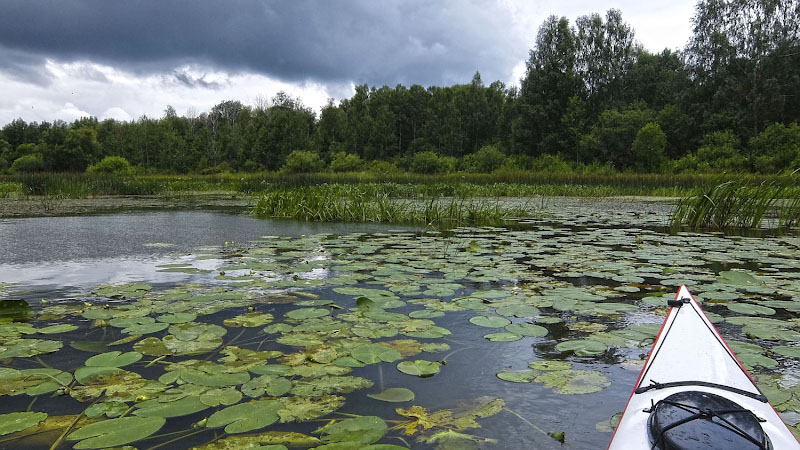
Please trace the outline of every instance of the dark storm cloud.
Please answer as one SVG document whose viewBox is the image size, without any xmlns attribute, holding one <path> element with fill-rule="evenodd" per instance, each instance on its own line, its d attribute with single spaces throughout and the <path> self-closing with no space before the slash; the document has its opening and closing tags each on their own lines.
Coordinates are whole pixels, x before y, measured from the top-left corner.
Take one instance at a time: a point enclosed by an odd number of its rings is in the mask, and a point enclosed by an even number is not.
<svg viewBox="0 0 800 450">
<path fill-rule="evenodd" d="M 120 66 L 140 72 L 171 70 L 179 64 L 193 62 L 210 64 L 226 70 L 250 70 L 291 81 L 303 80 L 368 82 L 372 84 L 414 83 L 437 84 L 468 81 L 475 70 L 481 70 L 484 80 L 507 78 L 514 64 L 525 57 L 526 43 L 512 33 L 512 13 L 493 2 L 408 0 L 398 1 L 354 0 L 343 1 L 311 0 L 277 1 L 235 0 L 222 2 L 203 0 L 154 1 L 58 0 L 10 0 L 4 2 L 0 16 L 0 46 L 26 53 L 63 60 L 90 60 Z M 177 77 L 180 82 L 198 82 Z"/>
<path fill-rule="evenodd" d="M 39 85 L 47 85 L 50 81 L 50 76 L 44 69 L 45 59 L 38 55 L 33 55 L 24 51 L 9 49 L 0 45 L 0 71 L 5 73 L 16 79 Z"/>
</svg>

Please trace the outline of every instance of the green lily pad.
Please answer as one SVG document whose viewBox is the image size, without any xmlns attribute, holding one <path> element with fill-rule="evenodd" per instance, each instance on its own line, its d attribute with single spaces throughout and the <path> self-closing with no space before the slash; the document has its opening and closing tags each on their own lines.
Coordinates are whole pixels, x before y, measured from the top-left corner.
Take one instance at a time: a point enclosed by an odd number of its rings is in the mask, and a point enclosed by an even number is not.
<svg viewBox="0 0 800 450">
<path fill-rule="evenodd" d="M 572 368 L 571 364 L 565 361 L 551 360 L 540 360 L 529 363 L 529 368 L 541 371 L 563 370 L 567 370 Z"/>
<path fill-rule="evenodd" d="M 386 432 L 388 427 L 383 419 L 375 416 L 363 416 L 357 418 L 344 420 L 327 426 L 323 428 L 323 432 L 322 441 L 328 443 L 348 443 L 359 444 L 359 447 L 353 447 L 359 449 L 366 445 L 371 444 L 381 439 Z"/>
<path fill-rule="evenodd" d="M 224 320 L 224 325 L 232 327 L 254 327 L 263 326 L 273 321 L 275 317 L 269 313 L 259 313 L 253 312 L 251 313 L 244 314 Z"/>
<path fill-rule="evenodd" d="M 0 415 L 0 435 L 4 435 L 27 429 L 36 425 L 45 420 L 49 416 L 45 413 L 41 412 L 13 412 L 15 413 L 4 414 Z"/>
<path fill-rule="evenodd" d="M 416 360 L 414 361 L 403 361 L 396 366 L 398 370 L 404 373 L 421 377 L 429 377 L 434 375 L 440 371 L 440 363 L 435 361 Z"/>
<path fill-rule="evenodd" d="M 253 379 L 245 383 L 241 387 L 241 391 L 246 395 L 254 398 L 259 397 L 265 394 L 276 397 L 288 393 L 292 387 L 292 383 L 288 379 L 276 376 L 277 375 L 264 375 Z"/>
<path fill-rule="evenodd" d="M 514 333 L 504 332 L 499 333 L 492 333 L 482 336 L 486 339 L 493 342 L 511 342 L 516 341 L 522 339 L 523 336 Z"/>
<path fill-rule="evenodd" d="M 540 337 L 544 336 L 549 332 L 546 328 L 538 325 L 525 323 L 521 323 L 519 324 L 512 324 L 505 327 L 506 330 L 511 333 L 523 336 L 534 337 Z"/>
<path fill-rule="evenodd" d="M 406 388 L 388 388 L 382 392 L 375 394 L 368 394 L 368 397 L 378 400 L 388 402 L 406 402 L 414 400 L 415 396 L 414 392 Z"/>
<path fill-rule="evenodd" d="M 143 355 L 138 352 L 131 352 L 123 353 L 119 351 L 113 351 L 93 356 L 85 362 L 85 366 L 90 366 L 119 367 L 123 367 L 139 361 Z"/>
<path fill-rule="evenodd" d="M 78 329 L 79 327 L 75 325 L 71 324 L 60 324 L 58 325 L 54 325 L 42 328 L 36 329 L 36 332 L 40 334 L 55 334 L 66 333 Z"/>
<path fill-rule="evenodd" d="M 357 347 L 352 350 L 351 355 L 354 358 L 366 364 L 372 364 L 384 361 L 385 362 L 392 362 L 401 358 L 402 356 L 397 350 L 380 344 L 365 344 Z"/>
<path fill-rule="evenodd" d="M 741 285 L 761 285 L 762 283 L 752 275 L 746 272 L 738 271 L 723 271 L 719 273 L 719 282 L 724 284 Z"/>
<path fill-rule="evenodd" d="M 500 379 L 506 381 L 518 383 L 529 383 L 533 381 L 539 373 L 538 371 L 534 370 L 523 370 L 519 371 L 513 371 L 499 372 L 496 376 Z"/>
<path fill-rule="evenodd" d="M 33 339 L 12 339 L 4 342 L 0 348 L 0 359 L 16 357 L 30 357 L 45 353 L 52 353 L 60 350 L 63 345 L 61 341 Z"/>
<path fill-rule="evenodd" d="M 124 445 L 144 438 L 153 434 L 163 427 L 166 421 L 164 417 L 142 417 L 134 416 L 107 420 L 88 424 L 66 436 L 66 440 L 81 440 L 72 447 L 78 449 L 94 449 Z"/>
<path fill-rule="evenodd" d="M 556 393 L 565 394 L 584 394 L 597 392 L 611 385 L 611 381 L 598 371 L 590 370 L 558 370 L 556 371 L 546 371 L 536 377 L 534 381 L 542 383 L 547 387 L 553 389 Z"/>
<path fill-rule="evenodd" d="M 199 397 L 190 395 L 174 401 L 165 402 L 160 399 L 155 399 L 143 401 L 136 404 L 137 409 L 132 414 L 143 417 L 161 417 L 165 418 L 185 416 L 199 412 L 209 408 L 210 407 L 202 402 Z"/>
<path fill-rule="evenodd" d="M 540 315 L 540 311 L 537 307 L 526 305 L 514 305 L 510 306 L 500 307 L 496 309 L 497 314 L 504 316 L 512 316 L 520 318 L 531 318 Z"/>
<path fill-rule="evenodd" d="M 287 312 L 285 316 L 288 318 L 296 320 L 302 320 L 322 317 L 330 315 L 330 309 L 326 308 L 302 308 Z"/>
<path fill-rule="evenodd" d="M 234 388 L 226 387 L 228 388 L 223 388 L 211 389 L 200 395 L 200 402 L 208 406 L 213 407 L 221 405 L 232 405 L 238 403 L 242 398 L 242 392 L 240 392 Z"/>
<path fill-rule="evenodd" d="M 504 317 L 498 316 L 475 316 L 469 319 L 470 322 L 476 325 L 489 328 L 501 328 L 512 323 L 512 322 Z"/>
<path fill-rule="evenodd" d="M 263 428 L 277 421 L 279 417 L 277 413 L 283 406 L 281 402 L 273 400 L 263 400 L 243 403 L 228 407 L 213 414 L 209 417 L 206 426 L 210 428 L 225 427 L 225 432 L 232 434 L 239 433 L 243 433 Z"/>
<path fill-rule="evenodd" d="M 186 323 L 194 321 L 197 317 L 196 313 L 182 312 L 179 312 L 160 316 L 155 319 L 159 322 L 170 324 L 177 324 Z"/>
<path fill-rule="evenodd" d="M 572 340 L 561 342 L 556 345 L 556 349 L 562 352 L 572 352 L 577 356 L 588 356 L 600 354 L 605 352 L 609 349 L 604 343 L 587 339 L 585 340 Z"/>
<path fill-rule="evenodd" d="M 430 310 L 427 309 L 423 310 L 412 311 L 410 314 L 409 312 L 409 317 L 414 318 L 426 319 L 430 319 L 439 317 L 444 316 L 444 312 L 440 311 Z"/>
<path fill-rule="evenodd" d="M 800 346 L 777 346 L 770 349 L 775 353 L 783 356 L 800 359 Z"/>
<path fill-rule="evenodd" d="M 75 370 L 74 375 L 76 380 L 80 383 L 86 385 L 91 383 L 94 378 L 106 375 L 112 375 L 123 370 L 117 367 L 105 366 L 88 366 L 84 367 L 81 367 Z"/>
<path fill-rule="evenodd" d="M 764 306 L 747 303 L 727 303 L 725 306 L 730 310 L 741 314 L 745 314 L 750 315 L 754 314 L 759 315 L 774 315 L 776 311 L 774 309 Z"/>
</svg>

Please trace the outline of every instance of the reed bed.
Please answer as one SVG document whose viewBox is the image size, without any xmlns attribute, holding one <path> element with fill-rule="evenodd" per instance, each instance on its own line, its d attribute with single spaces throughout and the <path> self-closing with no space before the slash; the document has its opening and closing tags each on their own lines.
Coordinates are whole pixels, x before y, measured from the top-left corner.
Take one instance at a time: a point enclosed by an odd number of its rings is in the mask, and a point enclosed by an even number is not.
<svg viewBox="0 0 800 450">
<path fill-rule="evenodd" d="M 504 207 L 501 200 L 453 198 L 433 198 L 418 200 L 393 198 L 391 187 L 382 191 L 377 185 L 320 185 L 289 188 L 285 187 L 271 190 L 262 194 L 255 206 L 253 213 L 260 217 L 279 218 L 323 222 L 384 223 L 422 225 L 443 228 L 467 225 L 481 226 L 486 225 L 501 225 L 513 218 L 528 215 L 524 208 L 516 208 Z"/>
<path fill-rule="evenodd" d="M 600 197 L 616 195 L 651 196 L 684 196 L 706 186 L 712 177 L 701 174 L 683 174 L 679 175 L 619 173 L 603 174 L 588 173 L 522 172 L 505 172 L 489 174 L 460 173 L 441 175 L 424 175 L 401 172 L 386 174 L 366 172 L 342 173 L 288 174 L 278 172 L 202 175 L 120 175 L 75 173 L 37 173 L 0 176 L 0 183 L 10 183 L 21 186 L 25 195 L 48 195 L 63 198 L 81 198 L 103 195 L 160 195 L 172 192 L 213 192 L 224 191 L 252 195 L 280 187 L 296 187 L 328 184 L 359 185 L 376 184 L 390 186 L 392 197 L 415 198 L 427 196 L 495 197 L 554 196 L 573 196 Z M 746 179 L 754 183 L 762 182 L 766 177 L 754 175 L 736 175 L 736 179 Z"/>
<path fill-rule="evenodd" d="M 748 178 L 711 183 L 694 195 L 683 198 L 678 204 L 671 217 L 671 225 L 674 230 L 684 226 L 693 229 L 753 229 L 762 227 L 766 218 L 776 218 L 778 228 L 796 227 L 800 221 L 800 190 L 796 185 L 795 180 L 790 177 L 779 178 L 774 177 L 755 183 Z"/>
</svg>

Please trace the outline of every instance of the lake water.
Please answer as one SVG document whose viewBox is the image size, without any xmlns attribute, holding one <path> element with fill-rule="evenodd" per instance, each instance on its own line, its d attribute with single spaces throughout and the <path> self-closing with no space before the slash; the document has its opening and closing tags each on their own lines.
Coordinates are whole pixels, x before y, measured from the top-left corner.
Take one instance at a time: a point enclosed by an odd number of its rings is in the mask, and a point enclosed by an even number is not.
<svg viewBox="0 0 800 450">
<path fill-rule="evenodd" d="M 251 398 L 280 408 L 274 423 L 246 434 L 263 436 L 270 431 L 298 432 L 334 443 L 338 438 L 316 430 L 331 418 L 346 419 L 349 414 L 381 417 L 392 428 L 377 442 L 411 448 L 577 449 L 604 448 L 611 436 L 606 422 L 623 408 L 664 312 L 665 301 L 684 283 L 701 299 L 725 336 L 761 380 L 761 387 L 784 392 L 773 400 L 791 425 L 797 424 L 800 389 L 796 378 L 800 300 L 800 239 L 792 235 L 759 238 L 696 233 L 667 234 L 664 229 L 669 208 L 652 202 L 572 201 L 539 205 L 534 219 L 502 228 L 464 228 L 445 233 L 389 226 L 262 221 L 245 215 L 215 212 L 155 212 L 73 217 L 10 219 L 0 221 L 0 298 L 28 301 L 35 316 L 0 325 L 0 374 L 16 387 L 0 403 L 0 413 L 35 411 L 57 416 L 79 413 L 95 401 L 88 414 L 121 425 L 119 415 L 141 422 L 146 415 L 138 393 L 166 404 L 186 397 L 189 390 L 209 404 L 194 412 L 169 417 L 156 434 L 130 445 L 143 449 L 170 442 L 165 448 L 187 448 L 241 434 L 223 431 L 223 425 L 192 429 L 192 424 Z M 20 381 L 16 374 L 45 365 L 68 373 L 51 373 L 70 381 L 72 371 L 81 379 L 65 395 L 39 394 L 47 380 Z M 92 355 L 109 351 L 134 352 L 142 358 L 96 377 L 85 376 Z M 49 448 L 64 427 L 23 439 L 0 440 L 0 448 Z M 413 390 L 415 400 L 391 403 L 368 397 L 390 387 Z M 402 372 L 414 361 L 428 361 L 411 369 L 436 372 L 423 377 Z M 220 370 L 246 381 L 228 383 L 213 374 Z M 119 386 L 135 386 L 136 392 L 111 393 Z M 563 445 L 546 434 L 566 432 Z M 46 327 L 62 324 L 75 326 L 51 333 Z M 271 392 L 253 385 L 259 376 Z M 564 350 L 570 341 L 578 341 L 578 350 Z"/>
</svg>

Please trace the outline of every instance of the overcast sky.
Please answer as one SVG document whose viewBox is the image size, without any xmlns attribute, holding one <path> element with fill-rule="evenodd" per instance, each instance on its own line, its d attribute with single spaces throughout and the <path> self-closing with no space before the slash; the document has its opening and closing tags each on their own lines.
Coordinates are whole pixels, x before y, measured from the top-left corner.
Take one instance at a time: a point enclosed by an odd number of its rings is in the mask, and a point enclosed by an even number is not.
<svg viewBox="0 0 800 450">
<path fill-rule="evenodd" d="M 596 0 L 497 0 L 493 1 L 451 0 L 228 0 L 224 2 L 205 0 L 0 0 L 0 125 L 19 117 L 29 121 L 71 120 L 84 116 L 133 120 L 144 114 L 159 118 L 169 103 L 182 115 L 191 109 L 201 112 L 224 100 L 238 100 L 250 105 L 258 98 L 269 98 L 283 89 L 317 111 L 329 98 L 341 99 L 352 96 L 354 84 L 387 85 L 449 85 L 468 82 L 478 70 L 486 83 L 496 80 L 515 85 L 524 72 L 524 65 L 540 24 L 552 13 L 574 21 L 577 16 L 619 8 L 625 21 L 634 28 L 637 40 L 651 51 L 682 48 L 690 37 L 694 0 Z"/>
</svg>

